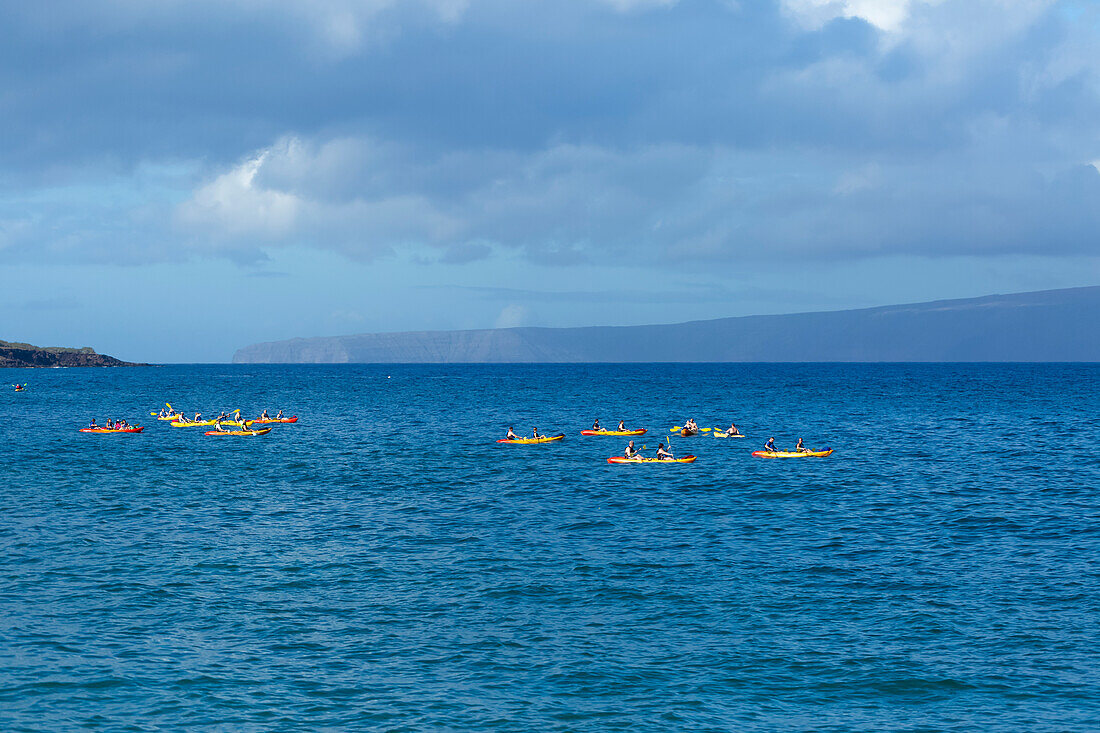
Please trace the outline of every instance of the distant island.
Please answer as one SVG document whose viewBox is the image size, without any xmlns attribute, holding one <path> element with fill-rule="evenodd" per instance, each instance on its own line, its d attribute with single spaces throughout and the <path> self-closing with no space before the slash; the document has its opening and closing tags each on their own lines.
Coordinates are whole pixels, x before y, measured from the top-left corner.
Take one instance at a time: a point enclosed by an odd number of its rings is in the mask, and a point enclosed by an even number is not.
<svg viewBox="0 0 1100 733">
<path fill-rule="evenodd" d="M 1090 362 L 1100 361 L 1100 287 L 1086 287 L 840 311 L 740 317 L 662 325 L 616 327 L 548 328 L 527 327 L 483 330 L 380 333 L 324 338 L 305 338 L 251 345 L 235 352 L 234 363 L 551 363 L 590 362 Z"/>
<path fill-rule="evenodd" d="M 58 367 L 109 367 L 132 366 L 149 366 L 145 364 L 138 364 L 127 362 L 105 355 L 99 354 L 89 347 L 78 348 L 58 347 L 40 347 L 29 344 L 0 341 L 0 367 L 35 368 Z"/>
</svg>

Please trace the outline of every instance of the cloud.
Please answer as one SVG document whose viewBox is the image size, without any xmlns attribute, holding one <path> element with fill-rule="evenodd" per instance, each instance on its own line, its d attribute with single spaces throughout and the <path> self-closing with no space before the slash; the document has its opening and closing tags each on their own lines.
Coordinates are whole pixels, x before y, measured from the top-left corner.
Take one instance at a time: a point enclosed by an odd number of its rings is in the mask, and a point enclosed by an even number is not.
<svg viewBox="0 0 1100 733">
<path fill-rule="evenodd" d="M 1074 254 L 1090 250 L 1098 206 L 1093 161 L 1100 160 L 1100 62 L 1093 52 L 1099 33 L 1095 10 L 1032 0 L 784 0 L 778 3 L 503 0 L 365 0 L 136 3 L 121 1 L 46 11 L 33 4 L 17 4 L 0 32 L 0 98 L 8 134 L 0 138 L 0 257 L 131 263 L 214 256 L 254 263 L 279 246 L 311 247 L 362 260 L 398 255 L 457 265 L 517 256 L 546 265 L 621 262 L 658 269 L 717 268 L 729 272 L 763 257 L 858 258 L 898 255 Z"/>
<path fill-rule="evenodd" d="M 509 304 L 502 309 L 494 324 L 494 328 L 513 328 L 522 326 L 528 323 L 530 316 L 529 310 L 524 306 L 516 304 Z"/>
<path fill-rule="evenodd" d="M 802 24 L 811 29 L 819 29 L 835 18 L 860 18 L 883 30 L 897 32 L 908 17 L 913 0 L 784 0 L 783 4 L 785 9 Z"/>
<path fill-rule="evenodd" d="M 248 160 L 197 189 L 191 198 L 178 208 L 179 222 L 184 226 L 209 227 L 228 237 L 244 233 L 257 234 L 273 239 L 281 239 L 294 227 L 303 203 L 292 194 L 255 186 L 255 176 L 270 152 L 266 151 Z"/>
</svg>

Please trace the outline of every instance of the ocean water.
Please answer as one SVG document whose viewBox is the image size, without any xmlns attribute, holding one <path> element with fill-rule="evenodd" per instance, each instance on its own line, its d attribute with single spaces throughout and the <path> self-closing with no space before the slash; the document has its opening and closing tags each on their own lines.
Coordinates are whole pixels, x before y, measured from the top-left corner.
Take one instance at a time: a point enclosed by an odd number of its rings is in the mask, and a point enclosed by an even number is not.
<svg viewBox="0 0 1100 733">
<path fill-rule="evenodd" d="M 1067 731 L 1100 728 L 1100 365 L 811 365 L 221 366 L 5 371 L 5 382 L 30 382 L 27 392 L 0 391 L 0 730 L 742 731 L 746 730 Z M 735 420 L 748 439 L 671 438 L 674 451 L 699 456 L 693 465 L 609 466 L 627 439 L 579 437 L 594 417 L 648 427 L 647 452 L 688 415 L 705 427 Z M 261 438 L 209 438 L 147 417 L 166 401 L 190 411 L 283 409 L 302 418 Z M 773 434 L 780 445 L 832 446 L 829 459 L 761 460 L 749 455 Z M 92 417 L 124 417 L 147 426 L 141 435 L 87 435 L 76 431 Z M 562 443 L 514 447 L 493 442 L 509 427 L 568 435 Z"/>
</svg>

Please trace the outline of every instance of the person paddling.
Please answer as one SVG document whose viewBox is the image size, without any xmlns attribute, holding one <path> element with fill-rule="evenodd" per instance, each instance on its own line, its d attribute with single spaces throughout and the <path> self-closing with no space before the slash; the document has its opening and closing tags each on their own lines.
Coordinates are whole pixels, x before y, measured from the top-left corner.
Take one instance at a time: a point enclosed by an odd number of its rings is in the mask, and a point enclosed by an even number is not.
<svg viewBox="0 0 1100 733">
<path fill-rule="evenodd" d="M 620 432 L 625 432 L 626 430 L 625 425 L 625 421 L 624 420 L 620 420 L 618 424 L 618 426 L 617 430 Z"/>
<path fill-rule="evenodd" d="M 533 427 L 533 439 L 538 439 L 542 437 L 538 432 L 537 427 L 536 426 L 534 429 Z"/>
<path fill-rule="evenodd" d="M 726 432 L 727 436 L 731 437 L 736 435 L 740 435 L 739 431 L 735 424 L 731 422 L 730 426 Z"/>
<path fill-rule="evenodd" d="M 194 416 L 193 422 L 197 423 L 201 421 L 202 413 L 200 412 L 196 412 Z"/>
<path fill-rule="evenodd" d="M 516 440 L 520 438 L 514 433 L 513 427 L 510 426 L 507 432 L 506 439 L 511 440 Z"/>
<path fill-rule="evenodd" d="M 624 451 L 624 456 L 629 459 L 639 457 L 641 452 L 636 448 L 633 439 L 628 444 Z"/>
<path fill-rule="evenodd" d="M 799 437 L 795 449 L 796 452 L 807 452 L 813 452 L 805 446 L 801 437 Z"/>
<path fill-rule="evenodd" d="M 258 418 L 262 420 L 266 420 L 270 419 L 268 413 L 269 412 L 265 409 L 264 409 L 261 414 L 260 418 Z"/>
<path fill-rule="evenodd" d="M 281 410 L 279 410 L 275 418 L 280 420 L 283 419 L 283 411 Z"/>
<path fill-rule="evenodd" d="M 763 450 L 766 452 L 779 452 L 774 443 L 774 437 L 770 437 L 764 446 Z"/>
<path fill-rule="evenodd" d="M 594 431 L 599 431 L 601 430 L 599 422 L 599 418 L 597 416 L 594 420 L 594 421 L 592 429 Z"/>
<path fill-rule="evenodd" d="M 674 458 L 674 456 L 670 448 L 670 446 L 666 448 L 665 444 L 660 444 L 656 452 L 656 456 L 658 460 L 670 460 Z"/>
<path fill-rule="evenodd" d="M 88 427 L 91 429 L 99 429 L 99 426 L 95 418 L 92 418 Z"/>
</svg>

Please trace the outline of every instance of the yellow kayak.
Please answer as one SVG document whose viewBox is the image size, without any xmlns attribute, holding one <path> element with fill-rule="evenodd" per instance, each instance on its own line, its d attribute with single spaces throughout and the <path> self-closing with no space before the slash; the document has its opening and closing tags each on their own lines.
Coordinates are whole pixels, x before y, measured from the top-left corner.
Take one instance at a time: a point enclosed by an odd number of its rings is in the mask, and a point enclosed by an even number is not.
<svg viewBox="0 0 1100 733">
<path fill-rule="evenodd" d="M 563 433 L 555 436 L 545 436 L 537 438 L 498 439 L 496 442 L 500 443 L 517 444 L 530 444 L 545 443 L 563 440 L 565 436 Z"/>
<path fill-rule="evenodd" d="M 833 454 L 833 449 L 828 448 L 823 450 L 815 451 L 756 451 L 752 453 L 753 456 L 764 458 L 794 458 L 817 457 L 825 457 Z"/>
</svg>

